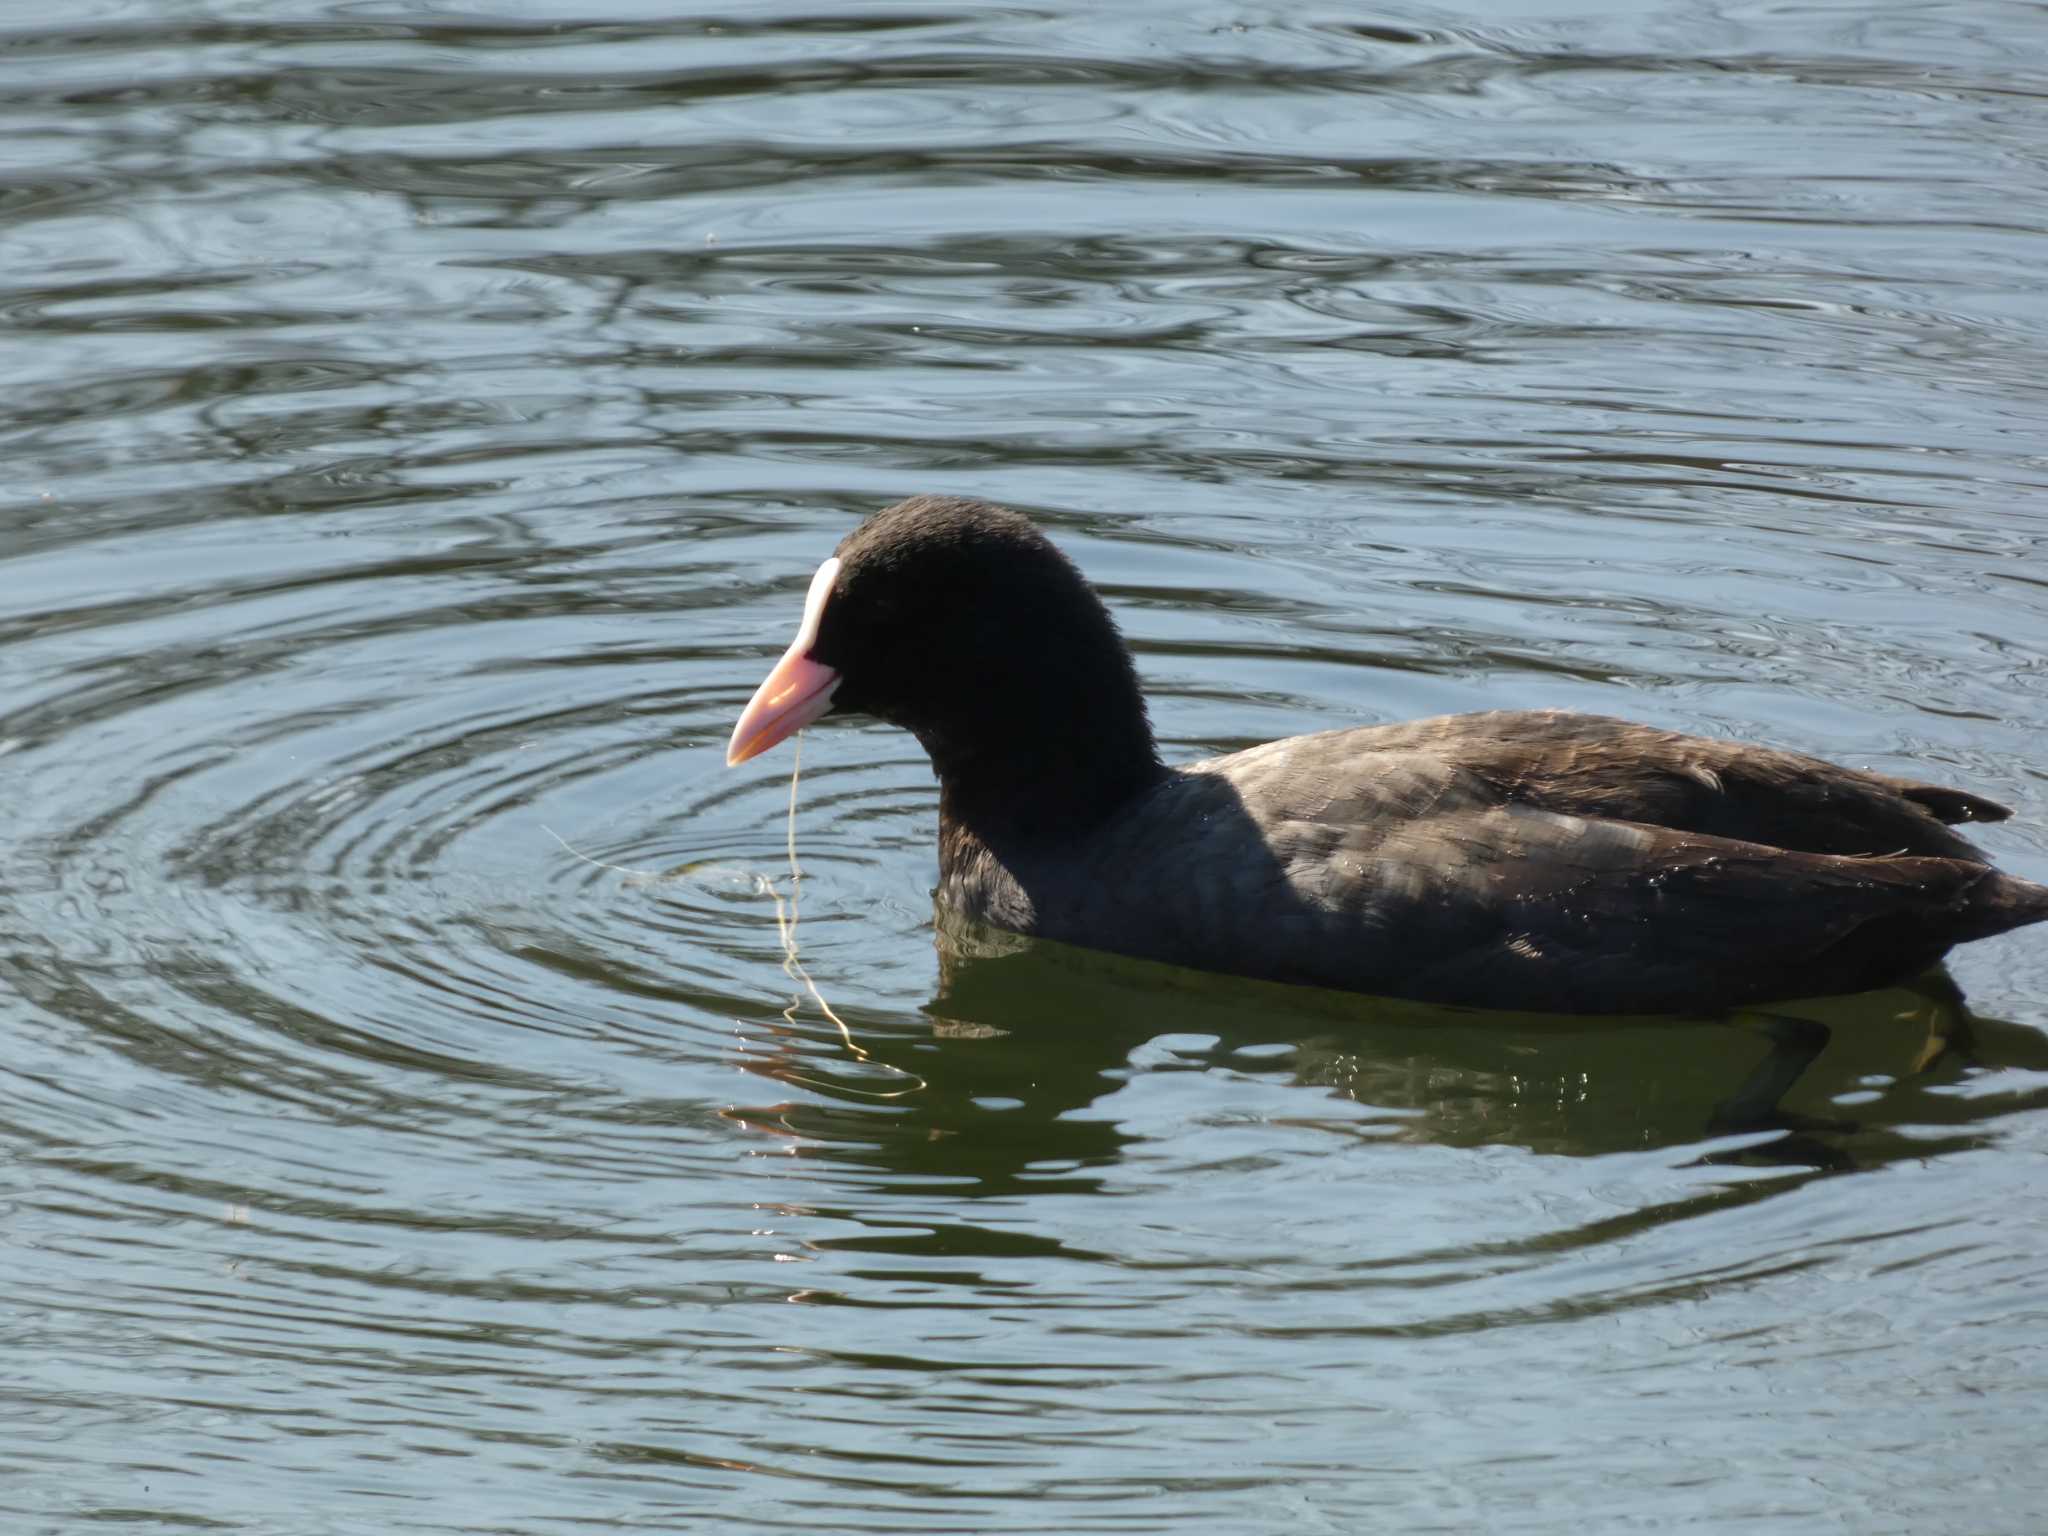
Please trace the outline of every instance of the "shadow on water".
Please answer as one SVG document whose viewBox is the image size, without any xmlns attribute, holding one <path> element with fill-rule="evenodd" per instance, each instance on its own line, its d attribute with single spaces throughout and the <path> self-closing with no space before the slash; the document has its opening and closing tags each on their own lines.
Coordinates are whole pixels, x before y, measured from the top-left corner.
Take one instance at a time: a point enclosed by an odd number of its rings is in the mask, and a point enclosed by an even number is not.
<svg viewBox="0 0 2048 1536">
<path fill-rule="evenodd" d="M 1819 1024 L 1810 1049 L 1774 1066 L 1782 1045 L 1744 1019 L 1581 1019 L 1453 1009 L 1237 980 L 998 934 L 941 930 L 939 986 L 921 1025 L 840 1005 L 851 1033 L 777 1020 L 769 1041 L 743 1063 L 761 1075 L 804 1091 L 805 1100 L 729 1111 L 749 1128 L 788 1139 L 792 1151 L 905 1188 L 990 1197 L 1102 1191 L 1106 1172 L 1143 1140 L 1108 1101 L 1134 1076 L 1153 1071 L 1227 1073 L 1307 1090 L 1299 1114 L 1275 1118 L 1371 1140 L 1477 1148 L 1497 1145 L 1568 1158 L 1669 1149 L 1678 1162 L 1736 1162 L 1763 1168 L 1862 1170 L 1988 1146 L 1998 1119 L 2048 1106 L 2048 1085 L 1998 1080 L 2001 1071 L 2048 1072 L 2048 1040 L 2024 1026 L 1973 1015 L 1955 1047 L 1928 1062 L 1946 1029 L 1940 1000 L 1904 987 L 1784 1005 L 1777 1015 Z M 1784 1076 L 1783 1117 L 1801 1128 L 1718 1135 L 1731 1100 L 1774 1071 Z"/>
</svg>

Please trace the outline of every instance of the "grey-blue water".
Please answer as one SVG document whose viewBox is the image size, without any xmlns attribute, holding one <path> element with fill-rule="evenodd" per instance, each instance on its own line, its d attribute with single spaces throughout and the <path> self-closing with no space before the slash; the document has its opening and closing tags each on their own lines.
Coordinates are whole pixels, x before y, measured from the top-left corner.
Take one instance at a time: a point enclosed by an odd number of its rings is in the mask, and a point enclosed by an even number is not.
<svg viewBox="0 0 2048 1536">
<path fill-rule="evenodd" d="M 1502 705 L 1590 708 L 1956 783 L 2017 808 L 1981 840 L 2016 872 L 2048 879 L 2048 15 L 2025 3 L 1320 5 L 1253 3 L 347 3 L 94 0 L 0 9 L 0 1154 L 0 1530 L 290 1532 L 2037 1532 L 2048 1517 L 2048 940 L 2037 930 L 1970 947 L 1954 967 L 1981 1019 L 1974 1048 L 1916 1072 L 1926 1029 L 1901 994 L 1829 1004 L 1835 1039 L 1786 1100 L 1835 1130 L 1716 1135 L 1711 1116 L 1766 1050 L 1733 1024 L 1570 1028 L 1370 1009 L 1040 953 L 941 952 L 932 928 L 934 785 L 912 740 L 834 721 L 803 738 L 800 945 L 845 1035 L 782 967 L 788 751 L 723 770 L 730 720 L 789 635 L 810 570 L 861 515 L 914 490 L 983 494 L 1031 512 L 1103 587 L 1132 640 L 1173 757 L 1334 725 Z"/>
</svg>

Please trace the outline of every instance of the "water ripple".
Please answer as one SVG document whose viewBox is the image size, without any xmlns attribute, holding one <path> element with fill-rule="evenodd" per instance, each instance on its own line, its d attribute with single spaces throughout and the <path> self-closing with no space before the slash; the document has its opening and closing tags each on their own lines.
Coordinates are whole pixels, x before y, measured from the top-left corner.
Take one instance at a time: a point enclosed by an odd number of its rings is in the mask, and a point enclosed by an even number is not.
<svg viewBox="0 0 2048 1536">
<path fill-rule="evenodd" d="M 555 1524 L 1025 1530 L 1246 1529 L 1907 1526 L 1981 1534 L 2024 1505 L 2042 1320 L 2033 1167 L 2048 1121 L 2047 960 L 2023 937 L 1971 948 L 1957 967 L 1983 1018 L 1974 1057 L 1916 1075 L 1926 1005 L 1903 993 L 1828 1005 L 1837 1036 L 1787 1107 L 1857 1125 L 1828 1135 L 1713 1137 L 1706 1127 L 1764 1045 L 1725 1023 L 1588 1030 L 1274 993 L 933 927 L 930 773 L 906 737 L 848 722 L 808 733 L 790 874 L 787 757 L 726 773 L 724 733 L 785 637 L 815 562 L 862 513 L 914 489 L 990 494 L 1032 512 L 1100 583 L 1130 635 L 1174 756 L 1354 721 L 1534 703 L 1589 708 L 1965 783 L 2020 809 L 1984 838 L 2011 867 L 2047 879 L 2048 590 L 2040 372 L 2047 90 L 2038 10 L 1979 0 L 1850 13 L 1825 5 L 1317 16 L 1274 7 L 766 6 L 678 17 L 672 7 L 149 7 L 104 0 L 72 18 L 0 24 L 0 328 L 10 338 L 0 744 L 16 807 L 0 883 L 0 1136 L 10 1247 L 9 1521 L 444 1532 Z"/>
</svg>

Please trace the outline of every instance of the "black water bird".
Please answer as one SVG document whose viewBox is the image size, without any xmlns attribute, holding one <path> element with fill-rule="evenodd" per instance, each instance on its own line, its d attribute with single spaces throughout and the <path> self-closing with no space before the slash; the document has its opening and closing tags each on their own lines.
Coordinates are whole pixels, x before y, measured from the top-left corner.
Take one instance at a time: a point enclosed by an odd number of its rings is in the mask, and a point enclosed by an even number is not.
<svg viewBox="0 0 2048 1536">
<path fill-rule="evenodd" d="M 1555 711 L 1498 711 L 1303 735 L 1177 768 L 1161 763 L 1130 654 L 1106 608 L 1074 566 L 1023 516 L 979 501 L 919 495 L 882 511 L 849 534 L 813 577 L 798 636 L 739 716 L 727 763 L 744 762 L 826 713 L 863 713 L 910 729 L 928 752 L 939 782 L 939 900 L 965 916 L 1010 931 L 1231 975 L 1446 1004 L 1563 1013 L 1710 1013 L 1772 1000 L 1865 990 L 1909 979 L 1935 965 L 1951 946 L 2048 918 L 2048 888 L 1998 871 L 1952 824 L 2005 819 L 2006 808 L 1967 792 L 1848 768 L 1786 751 L 1677 734 L 1606 717 Z"/>
</svg>

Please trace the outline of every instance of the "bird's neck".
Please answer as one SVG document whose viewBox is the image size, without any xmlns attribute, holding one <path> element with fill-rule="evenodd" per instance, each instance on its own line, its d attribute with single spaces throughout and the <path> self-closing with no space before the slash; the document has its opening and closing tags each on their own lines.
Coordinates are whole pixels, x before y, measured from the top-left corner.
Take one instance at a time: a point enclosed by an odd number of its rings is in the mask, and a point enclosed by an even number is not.
<svg viewBox="0 0 2048 1536">
<path fill-rule="evenodd" d="M 977 730 L 920 732 L 939 781 L 942 876 L 953 861 L 947 853 L 982 846 L 1007 863 L 1014 853 L 1058 848 L 1085 837 L 1166 775 L 1135 689 L 1129 699 L 1068 700 L 1055 718 L 1013 708 L 999 721 L 979 721 Z"/>
</svg>

